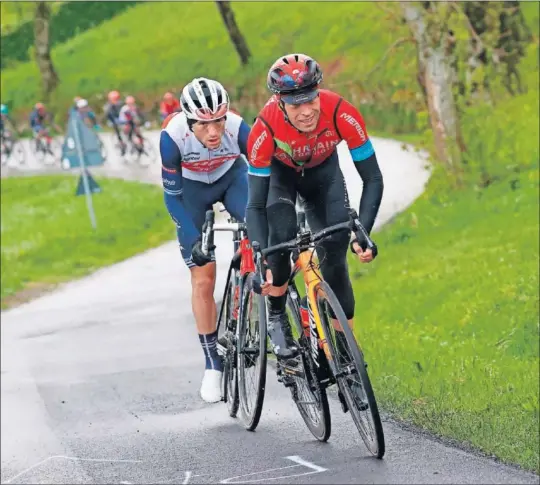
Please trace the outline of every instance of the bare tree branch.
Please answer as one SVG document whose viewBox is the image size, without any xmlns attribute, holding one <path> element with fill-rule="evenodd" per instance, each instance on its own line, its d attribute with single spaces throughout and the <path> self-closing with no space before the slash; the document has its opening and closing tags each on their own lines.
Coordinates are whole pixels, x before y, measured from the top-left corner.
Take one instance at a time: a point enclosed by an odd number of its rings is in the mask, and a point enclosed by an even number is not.
<svg viewBox="0 0 540 485">
<path fill-rule="evenodd" d="M 483 43 L 480 37 L 476 31 L 469 18 L 460 6 L 455 1 L 451 1 L 451 5 L 456 12 L 464 18 L 468 28 L 473 38 L 477 41 L 479 45 L 483 48 Z"/>
<path fill-rule="evenodd" d="M 396 10 L 395 11 L 390 9 L 384 5 L 385 4 L 379 2 L 375 2 L 376 7 L 385 12 L 393 18 L 401 22 L 404 20 L 403 15 Z"/>
<path fill-rule="evenodd" d="M 390 53 L 398 46 L 407 42 L 415 42 L 415 39 L 412 37 L 403 37 L 398 39 L 387 49 L 382 57 L 372 69 L 366 74 L 365 79 L 366 80 L 382 65 Z"/>
</svg>

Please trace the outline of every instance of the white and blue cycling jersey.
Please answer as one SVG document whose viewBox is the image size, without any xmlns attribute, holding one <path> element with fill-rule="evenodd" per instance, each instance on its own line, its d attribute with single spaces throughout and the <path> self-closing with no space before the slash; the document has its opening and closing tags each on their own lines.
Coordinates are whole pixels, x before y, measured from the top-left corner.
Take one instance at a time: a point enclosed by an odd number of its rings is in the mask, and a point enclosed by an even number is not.
<svg viewBox="0 0 540 485">
<path fill-rule="evenodd" d="M 206 148 L 195 136 L 188 126 L 187 118 L 183 112 L 172 114 L 164 121 L 160 138 L 160 150 L 162 161 L 162 175 L 165 203 L 168 210 L 177 227 L 177 233 L 183 257 L 189 268 L 194 266 L 191 256 L 191 248 L 198 238 L 205 219 L 205 214 L 216 202 L 222 202 L 229 213 L 238 220 L 244 221 L 247 202 L 247 143 L 250 127 L 238 114 L 228 111 L 221 145 L 215 150 Z"/>
</svg>

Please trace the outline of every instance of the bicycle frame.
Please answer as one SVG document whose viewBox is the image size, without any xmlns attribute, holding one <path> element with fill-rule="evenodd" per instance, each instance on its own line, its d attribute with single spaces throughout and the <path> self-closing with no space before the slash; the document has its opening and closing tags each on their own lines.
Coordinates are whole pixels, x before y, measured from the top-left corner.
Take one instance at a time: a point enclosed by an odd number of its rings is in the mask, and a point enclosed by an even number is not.
<svg viewBox="0 0 540 485">
<path fill-rule="evenodd" d="M 255 271 L 255 266 L 252 246 L 246 234 L 244 223 L 233 222 L 223 223 L 213 223 L 213 210 L 212 213 L 207 215 L 207 221 L 211 226 L 211 231 L 224 231 L 233 233 L 233 242 L 238 248 L 230 264 L 226 281 L 229 281 L 231 273 L 238 262 L 238 257 L 240 260 L 239 270 L 240 276 L 241 281 L 250 273 Z M 233 311 L 234 318 L 238 319 L 239 308 L 237 304 L 240 300 L 241 295 L 239 294 L 240 286 L 242 286 L 237 284 L 235 289 L 234 300 L 235 305 Z M 203 234 L 203 246 L 207 247 L 210 240 L 213 244 L 213 236 Z M 222 306 L 218 319 L 218 330 L 221 319 L 223 308 Z"/>
<path fill-rule="evenodd" d="M 299 255 L 292 272 L 291 279 L 299 272 L 302 272 L 305 286 L 308 305 L 310 336 L 311 348 L 313 360 L 318 367 L 320 367 L 319 356 L 319 346 L 323 350 L 329 363 L 332 361 L 325 332 L 321 322 L 321 318 L 316 301 L 318 286 L 321 280 L 313 268 L 312 260 L 314 249 L 310 248 L 301 252 Z"/>
</svg>

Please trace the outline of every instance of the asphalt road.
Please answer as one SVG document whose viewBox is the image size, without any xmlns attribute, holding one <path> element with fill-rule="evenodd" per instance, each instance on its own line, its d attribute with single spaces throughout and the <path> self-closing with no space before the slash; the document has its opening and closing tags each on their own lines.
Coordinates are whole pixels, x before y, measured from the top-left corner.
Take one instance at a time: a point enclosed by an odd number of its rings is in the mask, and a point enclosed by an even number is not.
<svg viewBox="0 0 540 485">
<path fill-rule="evenodd" d="M 383 461 L 371 458 L 360 439 L 349 415 L 344 415 L 334 398 L 331 403 L 333 430 L 329 443 L 321 444 L 313 439 L 291 401 L 289 392 L 277 382 L 270 366 L 261 424 L 254 433 L 246 431 L 239 420 L 229 418 L 224 404 L 206 404 L 197 396 L 203 371 L 203 359 L 191 311 L 189 273 L 181 260 L 177 244 L 172 242 L 62 286 L 54 292 L 2 314 L 1 333 L 1 483 L 9 483 L 385 483 L 539 483 L 539 477 L 451 447 L 383 421 L 388 449 Z M 378 224 L 385 222 L 419 196 L 428 177 L 424 162 L 417 154 L 402 152 L 398 142 L 374 139 L 385 180 L 385 194 Z M 216 294 L 219 298 L 232 245 L 227 234 L 217 234 L 218 279 Z M 133 173 L 119 162 L 101 170 L 109 175 L 159 181 L 159 165 Z M 344 170 L 352 175 L 347 185 L 356 206 L 361 185 L 354 169 L 343 156 Z"/>
</svg>

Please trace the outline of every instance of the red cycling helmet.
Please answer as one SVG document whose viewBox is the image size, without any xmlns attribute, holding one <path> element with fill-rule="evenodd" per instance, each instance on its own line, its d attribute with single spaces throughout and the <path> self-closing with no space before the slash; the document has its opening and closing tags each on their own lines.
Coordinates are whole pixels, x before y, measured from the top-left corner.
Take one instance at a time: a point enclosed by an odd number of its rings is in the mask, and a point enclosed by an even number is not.
<svg viewBox="0 0 540 485">
<path fill-rule="evenodd" d="M 317 88 L 323 78 L 322 70 L 317 62 L 309 56 L 302 54 L 289 54 L 276 60 L 268 72 L 267 81 L 268 88 L 274 93 L 280 96 L 280 99 L 289 104 L 301 104 L 313 100 L 317 95 Z"/>
</svg>

